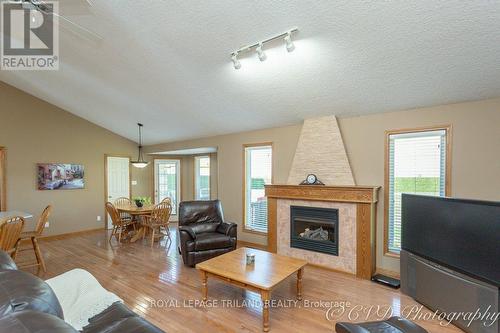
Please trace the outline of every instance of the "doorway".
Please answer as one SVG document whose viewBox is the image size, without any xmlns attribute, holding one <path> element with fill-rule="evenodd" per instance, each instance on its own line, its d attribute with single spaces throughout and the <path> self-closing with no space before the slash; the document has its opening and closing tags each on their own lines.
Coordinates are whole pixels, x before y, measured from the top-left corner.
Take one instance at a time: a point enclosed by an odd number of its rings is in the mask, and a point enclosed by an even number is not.
<svg viewBox="0 0 500 333">
<path fill-rule="evenodd" d="M 124 197 L 130 198 L 131 195 L 130 190 L 130 157 L 106 155 L 105 158 L 105 201 L 113 203 L 117 198 Z M 105 221 L 105 227 L 108 229 L 112 229 L 112 224 L 111 219 L 108 214 L 106 214 Z"/>
<path fill-rule="evenodd" d="M 177 215 L 177 211 L 180 198 L 180 159 L 154 159 L 154 198 L 155 204 L 159 203 L 166 198 L 170 198 L 172 202 L 172 215 Z"/>
</svg>

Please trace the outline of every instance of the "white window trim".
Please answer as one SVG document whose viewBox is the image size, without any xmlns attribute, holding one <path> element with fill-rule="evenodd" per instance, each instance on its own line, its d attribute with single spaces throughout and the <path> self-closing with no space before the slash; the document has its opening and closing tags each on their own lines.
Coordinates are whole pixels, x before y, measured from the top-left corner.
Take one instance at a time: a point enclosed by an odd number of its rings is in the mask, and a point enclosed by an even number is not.
<svg viewBox="0 0 500 333">
<path fill-rule="evenodd" d="M 177 166 L 176 183 L 177 201 L 176 205 L 175 214 L 172 213 L 172 216 L 177 216 L 178 212 L 179 204 L 181 200 L 181 159 L 154 159 L 153 176 L 154 179 L 153 200 L 155 204 L 159 204 L 158 199 L 158 176 L 157 178 L 158 165 L 166 161 L 170 162 L 174 162 Z"/>
<path fill-rule="evenodd" d="M 271 162 L 271 183 L 274 183 L 274 148 L 272 142 L 263 142 L 265 143 L 245 144 L 243 146 L 243 182 L 242 186 L 243 208 L 243 222 L 242 228 L 243 232 L 252 233 L 263 235 L 267 235 L 268 231 L 253 230 L 253 229 L 247 227 L 247 181 L 247 171 L 248 167 L 247 158 L 247 149 L 252 148 L 267 147 L 271 148 L 272 161 Z"/>
<path fill-rule="evenodd" d="M 211 168 L 212 168 L 210 155 L 203 155 L 199 156 L 195 156 L 194 159 L 194 199 L 197 200 L 201 200 L 198 195 L 199 191 L 198 185 L 199 178 L 199 160 L 203 158 L 208 158 L 209 162 L 209 179 L 208 183 L 209 197 L 210 200 L 211 196 L 211 173 L 212 175 Z"/>
</svg>

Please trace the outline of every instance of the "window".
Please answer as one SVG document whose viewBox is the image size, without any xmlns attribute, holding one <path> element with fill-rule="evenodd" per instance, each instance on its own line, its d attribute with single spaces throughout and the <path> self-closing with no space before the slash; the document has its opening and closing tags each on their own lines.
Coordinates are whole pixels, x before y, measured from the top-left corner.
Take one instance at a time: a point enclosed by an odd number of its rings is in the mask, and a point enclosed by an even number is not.
<svg viewBox="0 0 500 333">
<path fill-rule="evenodd" d="M 180 197 L 180 160 L 159 159 L 155 159 L 154 162 L 155 203 L 159 203 L 166 198 L 170 198 L 172 203 L 172 215 L 177 215 L 177 208 Z"/>
<path fill-rule="evenodd" d="M 385 220 L 386 225 L 385 236 L 385 253 L 398 255 L 401 249 L 401 198 L 403 193 L 438 196 L 444 196 L 449 194 L 449 178 L 450 168 L 448 147 L 450 146 L 449 137 L 450 131 L 448 127 L 410 131 L 395 131 L 387 132 L 386 145 L 387 155 L 386 159 L 385 194 Z"/>
<path fill-rule="evenodd" d="M 195 159 L 195 200 L 210 200 L 210 156 L 196 156 Z"/>
<path fill-rule="evenodd" d="M 267 200 L 265 196 L 265 190 L 264 185 L 272 183 L 272 144 L 260 144 L 258 145 L 246 145 L 244 148 L 244 164 L 245 168 L 244 177 L 244 230 L 263 233 L 267 233 Z"/>
</svg>

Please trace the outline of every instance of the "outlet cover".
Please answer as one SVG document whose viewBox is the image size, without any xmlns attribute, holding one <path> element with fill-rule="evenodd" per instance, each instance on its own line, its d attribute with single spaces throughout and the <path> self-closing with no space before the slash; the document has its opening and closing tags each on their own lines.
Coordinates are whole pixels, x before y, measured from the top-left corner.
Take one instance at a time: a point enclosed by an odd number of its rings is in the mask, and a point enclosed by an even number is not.
<svg viewBox="0 0 500 333">
<path fill-rule="evenodd" d="M 50 224 L 48 220 L 45 224 L 45 228 L 47 228 L 51 225 Z"/>
<path fill-rule="evenodd" d="M 97 216 L 97 221 L 101 221 L 101 216 Z"/>
</svg>

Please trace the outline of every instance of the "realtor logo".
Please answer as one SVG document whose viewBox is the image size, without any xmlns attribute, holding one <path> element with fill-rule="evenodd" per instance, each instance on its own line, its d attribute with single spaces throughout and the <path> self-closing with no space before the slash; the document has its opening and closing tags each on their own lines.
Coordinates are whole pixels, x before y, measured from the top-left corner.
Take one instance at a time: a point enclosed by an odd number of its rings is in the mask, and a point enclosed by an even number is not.
<svg viewBox="0 0 500 333">
<path fill-rule="evenodd" d="M 25 0 L 17 2 L 1 2 L 1 64 L 0 68 L 3 70 L 59 70 L 59 45 L 58 22 L 58 3 L 53 1 L 44 1 L 42 4 L 37 1 L 30 1 Z"/>
</svg>

